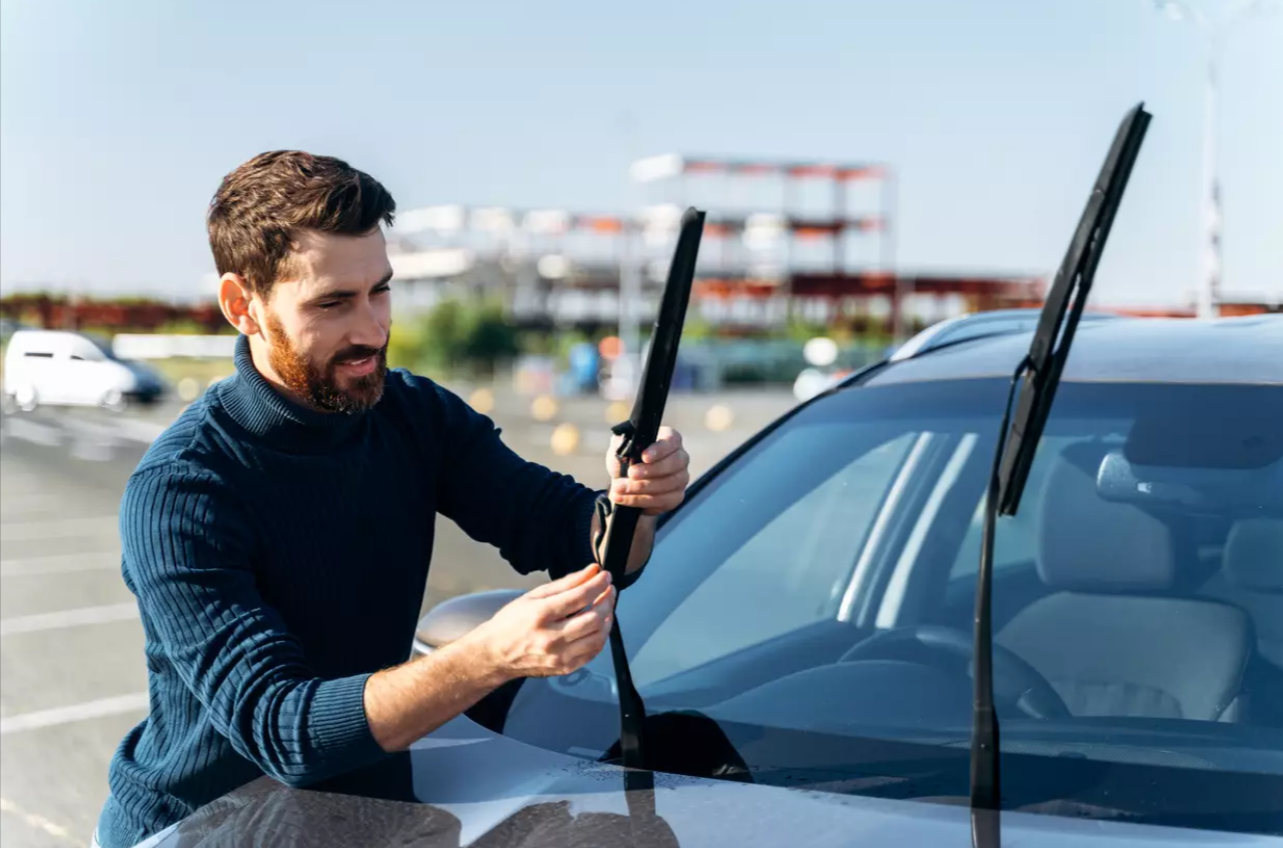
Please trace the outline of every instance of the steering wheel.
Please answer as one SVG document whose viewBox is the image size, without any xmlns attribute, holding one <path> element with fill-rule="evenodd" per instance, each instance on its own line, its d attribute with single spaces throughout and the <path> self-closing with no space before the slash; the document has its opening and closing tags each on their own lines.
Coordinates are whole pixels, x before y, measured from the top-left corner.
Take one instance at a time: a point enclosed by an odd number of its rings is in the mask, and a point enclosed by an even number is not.
<svg viewBox="0 0 1283 848">
<path fill-rule="evenodd" d="M 839 662 L 849 662 L 878 659 L 894 659 L 936 666 L 945 665 L 955 669 L 962 663 L 970 674 L 973 646 L 972 636 L 954 628 L 935 625 L 913 625 L 880 632 L 859 643 L 842 655 Z M 1039 719 L 1066 718 L 1071 715 L 1065 703 L 1045 677 L 1017 655 L 995 643 L 993 647 L 994 698 L 998 707 L 1013 707 L 1030 717 Z"/>
</svg>

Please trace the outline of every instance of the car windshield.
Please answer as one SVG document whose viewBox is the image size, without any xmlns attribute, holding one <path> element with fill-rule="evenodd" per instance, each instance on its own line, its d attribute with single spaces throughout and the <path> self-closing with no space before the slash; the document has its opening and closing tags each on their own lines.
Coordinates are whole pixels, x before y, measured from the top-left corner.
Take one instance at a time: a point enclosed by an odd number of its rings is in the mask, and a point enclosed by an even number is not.
<svg viewBox="0 0 1283 848">
<path fill-rule="evenodd" d="M 1018 515 L 998 519 L 994 560 L 995 689 L 1001 718 L 1005 807 L 1229 829 L 1257 830 L 1283 795 L 1283 556 L 1283 390 L 1282 386 L 1068 383 L 1060 387 Z M 851 388 L 806 407 L 704 483 L 663 527 L 645 577 L 621 594 L 617 609 L 635 680 L 650 715 L 677 712 L 713 720 L 756 782 L 906 798 L 966 799 L 971 697 L 969 664 L 984 496 L 1008 380 L 976 379 Z M 503 722 L 503 733 L 586 758 L 608 758 L 619 729 L 610 658 L 606 652 L 573 676 L 524 683 Z M 653 749 L 672 743 L 661 732 L 649 740 Z"/>
<path fill-rule="evenodd" d="M 94 334 L 84 334 L 83 337 L 101 354 L 101 358 L 107 360 L 119 360 L 114 352 L 110 341 L 102 336 Z"/>
</svg>

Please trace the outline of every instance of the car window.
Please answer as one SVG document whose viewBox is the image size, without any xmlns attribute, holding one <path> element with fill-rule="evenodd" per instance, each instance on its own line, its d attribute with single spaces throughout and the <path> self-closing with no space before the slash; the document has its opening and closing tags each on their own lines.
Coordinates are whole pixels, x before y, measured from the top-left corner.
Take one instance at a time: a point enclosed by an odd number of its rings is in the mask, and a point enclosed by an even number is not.
<svg viewBox="0 0 1283 848">
<path fill-rule="evenodd" d="M 676 734 L 663 754 L 679 760 L 714 728 L 761 784 L 900 797 L 966 797 L 972 696 L 971 633 L 979 510 L 986 496 L 1006 379 L 888 385 L 842 391 L 803 410 L 701 486 L 661 528 L 648 571 L 618 597 L 617 618 L 647 712 L 678 728 L 683 717 L 707 723 Z M 1225 828 L 1250 828 L 1283 784 L 1283 674 L 1273 604 L 1241 602 L 1276 595 L 1283 578 L 1283 451 L 1283 386 L 1066 383 L 1060 387 L 1017 517 L 999 517 L 995 549 L 1002 573 L 994 588 L 996 669 L 1007 803 L 1036 805 L 1037 786 L 1084 786 L 1071 800 L 1160 822 L 1181 823 L 1193 803 L 1213 804 Z M 525 682 L 505 715 L 504 732 L 533 744 L 592 759 L 609 756 L 620 729 L 609 651 L 572 676 Z M 1103 761 L 1112 775 L 1107 797 L 1089 790 Z M 849 601 L 874 615 L 842 615 Z"/>
<path fill-rule="evenodd" d="M 73 350 L 74 354 L 71 358 L 85 361 L 98 362 L 105 361 L 111 358 L 110 348 L 105 344 L 89 337 L 75 339 Z"/>
<path fill-rule="evenodd" d="M 716 568 L 712 576 L 681 601 L 633 660 L 633 672 L 639 686 L 835 615 L 850 573 L 881 505 L 917 435 L 904 432 L 876 445 L 841 466 L 766 521 Z M 780 478 L 800 463 L 824 462 L 825 435 L 798 429 L 787 434 L 769 455 L 747 469 L 738 482 L 730 511 L 747 507 L 746 499 L 774 499 Z M 685 532 L 703 532 L 692 524 Z"/>
<path fill-rule="evenodd" d="M 1022 509 L 1014 516 L 1004 518 L 1001 532 L 994 539 L 993 565 L 996 571 L 1021 565 L 1032 565 L 1035 561 L 1042 514 L 1036 509 Z M 967 531 L 949 574 L 950 579 L 976 574 L 978 570 L 985 502 L 982 497 L 976 503 Z M 1082 439 L 1071 436 L 1053 436 L 1044 437 L 1039 443 L 1026 485 L 1025 497 L 1035 503 L 1041 496 L 1041 489 L 1046 483 L 1048 469 L 1053 467 L 1048 458 L 1063 453 L 1067 446 Z"/>
</svg>

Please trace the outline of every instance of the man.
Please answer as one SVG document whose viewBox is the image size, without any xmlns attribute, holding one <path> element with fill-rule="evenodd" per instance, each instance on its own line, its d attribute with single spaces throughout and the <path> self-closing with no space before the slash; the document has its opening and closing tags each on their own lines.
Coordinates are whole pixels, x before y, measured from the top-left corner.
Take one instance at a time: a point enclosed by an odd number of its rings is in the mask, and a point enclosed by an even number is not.
<svg viewBox="0 0 1283 848">
<path fill-rule="evenodd" d="M 239 330 L 234 377 L 216 384 L 153 444 L 126 486 L 120 515 L 124 580 L 138 599 L 146 638 L 151 714 L 123 739 L 109 770 L 110 792 L 94 837 L 103 848 L 126 848 L 171 825 L 200 806 L 263 774 L 294 786 L 308 785 L 375 762 L 441 726 L 508 680 L 573 672 L 600 652 L 610 630 L 616 587 L 596 561 L 596 551 L 615 504 L 644 509 L 623 582 L 632 582 L 650 554 L 656 516 L 681 504 L 690 474 L 680 435 L 668 429 L 625 479 L 608 453 L 611 488 L 601 493 L 521 458 L 503 444 L 493 423 L 431 380 L 386 366 L 392 276 L 381 225 L 392 225 L 395 201 L 375 179 L 333 158 L 280 150 L 257 156 L 224 178 L 208 213 L 209 239 L 220 278 L 219 300 L 226 318 Z M 406 662 L 428 573 L 436 513 L 455 520 L 473 539 L 495 545 L 519 573 L 547 570 L 555 580 L 527 593 L 464 638 L 428 656 Z"/>
</svg>

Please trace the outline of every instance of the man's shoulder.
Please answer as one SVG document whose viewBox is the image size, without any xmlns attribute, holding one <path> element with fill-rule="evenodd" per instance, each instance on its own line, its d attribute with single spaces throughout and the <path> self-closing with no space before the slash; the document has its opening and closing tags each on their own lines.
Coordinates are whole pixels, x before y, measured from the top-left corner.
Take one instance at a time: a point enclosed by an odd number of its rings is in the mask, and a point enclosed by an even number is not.
<svg viewBox="0 0 1283 848">
<path fill-rule="evenodd" d="M 216 403 L 212 388 L 206 395 L 189 405 L 156 438 L 147 449 L 130 478 L 131 485 L 138 478 L 170 477 L 177 479 L 199 476 L 217 477 L 226 452 L 221 444 L 220 429 L 215 422 L 213 412 Z"/>
<path fill-rule="evenodd" d="M 213 529 L 219 534 L 233 534 L 245 514 L 244 504 L 234 485 L 229 448 L 222 444 L 223 437 L 207 406 L 193 404 L 156 438 L 127 480 L 120 503 L 120 522 L 123 542 L 127 552 L 149 541 L 157 532 L 192 533 L 208 537 Z"/>
</svg>

